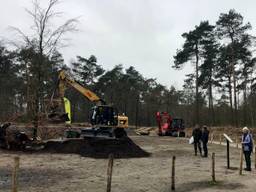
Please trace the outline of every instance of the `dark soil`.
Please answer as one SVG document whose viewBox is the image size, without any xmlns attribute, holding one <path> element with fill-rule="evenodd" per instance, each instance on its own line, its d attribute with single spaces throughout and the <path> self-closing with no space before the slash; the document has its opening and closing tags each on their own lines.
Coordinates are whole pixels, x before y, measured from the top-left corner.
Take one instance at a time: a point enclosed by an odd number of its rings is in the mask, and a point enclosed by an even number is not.
<svg viewBox="0 0 256 192">
<path fill-rule="evenodd" d="M 137 145 L 128 137 L 121 139 L 112 139 L 88 137 L 89 138 L 81 139 L 72 139 L 61 141 L 48 141 L 45 145 L 44 149 L 42 150 L 43 152 L 56 153 L 63 153 L 65 154 L 70 153 L 79 154 L 84 157 L 103 158 L 108 158 L 109 154 L 113 154 L 115 158 L 127 158 L 142 157 L 146 157 L 150 156 L 150 154 L 142 149 Z"/>
</svg>

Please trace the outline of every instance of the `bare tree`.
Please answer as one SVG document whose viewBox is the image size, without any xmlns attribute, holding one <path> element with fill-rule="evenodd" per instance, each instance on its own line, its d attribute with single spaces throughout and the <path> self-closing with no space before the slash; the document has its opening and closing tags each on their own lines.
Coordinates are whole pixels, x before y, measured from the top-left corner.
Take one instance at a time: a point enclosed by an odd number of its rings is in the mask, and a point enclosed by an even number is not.
<svg viewBox="0 0 256 192">
<path fill-rule="evenodd" d="M 33 24 L 30 26 L 33 31 L 33 35 L 30 36 L 25 34 L 21 29 L 14 27 L 10 28 L 18 33 L 22 39 L 26 44 L 26 46 L 34 47 L 37 52 L 48 56 L 56 49 L 67 45 L 66 39 L 64 39 L 65 35 L 68 33 L 77 31 L 78 18 L 72 18 L 67 20 L 62 24 L 56 27 L 53 26 L 52 22 L 55 18 L 63 16 L 63 12 L 59 12 L 55 11 L 56 5 L 60 3 L 60 0 L 49 0 L 49 5 L 45 8 L 41 7 L 39 0 L 32 0 L 33 7 L 31 10 L 27 9 L 26 10 L 33 20 Z"/>
<path fill-rule="evenodd" d="M 54 19 L 61 17 L 63 13 L 55 10 L 56 5 L 60 3 L 60 0 L 49 0 L 48 4 L 46 8 L 42 7 L 39 0 L 33 0 L 32 2 L 33 8 L 30 10 L 26 9 L 27 12 L 31 17 L 33 21 L 31 28 L 33 31 L 33 35 L 30 36 L 24 33 L 21 29 L 15 27 L 11 27 L 21 38 L 23 42 L 22 47 L 32 48 L 36 56 L 36 61 L 32 64 L 36 70 L 36 74 L 33 74 L 36 78 L 32 89 L 35 96 L 33 101 L 34 105 L 33 110 L 35 126 L 34 133 L 34 137 L 37 137 L 38 119 L 39 121 L 40 103 L 42 98 L 41 94 L 43 90 L 42 90 L 42 80 L 43 70 L 45 59 L 49 57 L 59 48 L 67 45 L 67 39 L 64 38 L 66 34 L 77 31 L 77 27 L 78 19 L 76 18 L 68 19 L 62 24 L 56 27 L 53 23 Z"/>
</svg>

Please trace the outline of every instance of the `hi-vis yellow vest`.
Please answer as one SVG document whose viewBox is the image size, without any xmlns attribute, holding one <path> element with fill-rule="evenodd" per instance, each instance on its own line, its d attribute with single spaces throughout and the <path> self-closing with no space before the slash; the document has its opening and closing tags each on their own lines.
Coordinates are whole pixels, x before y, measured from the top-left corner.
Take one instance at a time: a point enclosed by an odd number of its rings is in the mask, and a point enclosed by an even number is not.
<svg viewBox="0 0 256 192">
<path fill-rule="evenodd" d="M 65 97 L 63 98 L 64 102 L 65 113 L 69 114 L 68 115 L 69 121 L 66 121 L 66 123 L 70 124 L 71 122 L 71 105 L 69 100 Z"/>
</svg>

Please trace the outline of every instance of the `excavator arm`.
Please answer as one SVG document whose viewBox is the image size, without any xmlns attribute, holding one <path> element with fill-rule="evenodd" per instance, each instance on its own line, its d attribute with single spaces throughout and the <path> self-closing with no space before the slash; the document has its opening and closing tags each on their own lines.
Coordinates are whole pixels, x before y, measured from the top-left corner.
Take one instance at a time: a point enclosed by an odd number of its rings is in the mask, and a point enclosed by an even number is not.
<svg viewBox="0 0 256 192">
<path fill-rule="evenodd" d="M 57 88 L 51 98 L 50 103 L 50 112 L 48 115 L 49 119 L 53 122 L 62 122 L 71 123 L 71 112 L 69 99 L 65 98 L 65 90 L 66 90 L 68 86 L 74 89 L 85 97 L 90 101 L 95 103 L 97 105 L 104 105 L 105 103 L 103 100 L 98 97 L 95 93 L 84 87 L 67 74 L 64 70 L 59 71 L 58 80 L 58 84 Z M 56 93 L 57 90 L 57 99 L 54 99 L 54 96 Z"/>
<path fill-rule="evenodd" d="M 73 88 L 84 96 L 92 102 L 104 104 L 104 101 L 98 97 L 95 93 L 84 87 L 74 80 L 73 78 L 66 74 L 64 70 L 60 71 L 58 78 L 59 83 L 58 84 L 59 92 L 59 96 L 60 98 L 64 98 L 65 90 L 67 86 L 67 85 Z"/>
</svg>

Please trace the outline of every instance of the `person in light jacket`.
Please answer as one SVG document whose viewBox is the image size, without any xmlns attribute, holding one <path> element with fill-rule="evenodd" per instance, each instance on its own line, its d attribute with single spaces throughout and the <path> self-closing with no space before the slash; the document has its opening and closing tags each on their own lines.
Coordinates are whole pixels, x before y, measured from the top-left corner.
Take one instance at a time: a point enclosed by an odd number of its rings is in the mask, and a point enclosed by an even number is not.
<svg viewBox="0 0 256 192">
<path fill-rule="evenodd" d="M 245 126 L 242 130 L 243 132 L 242 139 L 242 143 L 243 151 L 246 163 L 246 166 L 245 170 L 247 171 L 251 171 L 251 154 L 253 150 L 253 142 L 252 135 L 250 133 L 249 129 L 246 127 Z"/>
</svg>

